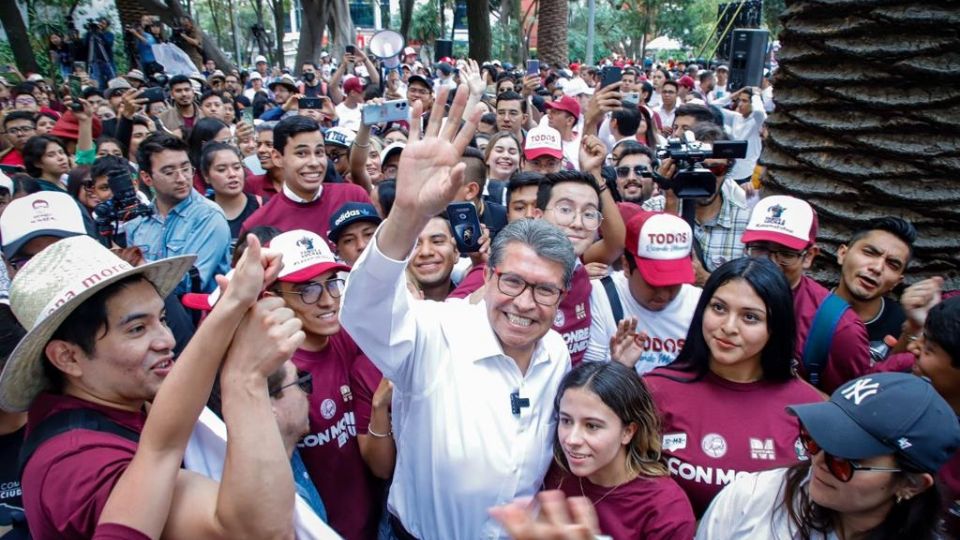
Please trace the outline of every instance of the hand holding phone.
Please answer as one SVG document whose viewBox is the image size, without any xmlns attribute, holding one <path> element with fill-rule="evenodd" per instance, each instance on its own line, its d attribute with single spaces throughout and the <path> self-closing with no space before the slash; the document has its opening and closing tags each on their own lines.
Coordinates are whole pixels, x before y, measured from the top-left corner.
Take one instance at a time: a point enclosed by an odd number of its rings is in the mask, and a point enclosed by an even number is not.
<svg viewBox="0 0 960 540">
<path fill-rule="evenodd" d="M 362 120 L 363 124 L 368 126 L 386 122 L 397 121 L 405 121 L 409 119 L 409 102 L 405 99 L 388 101 L 380 103 L 369 103 L 365 104 L 362 110 Z"/>
<path fill-rule="evenodd" d="M 605 66 L 601 71 L 601 88 L 605 88 L 610 85 L 621 81 L 622 77 L 622 70 L 620 67 L 612 66 Z"/>
<path fill-rule="evenodd" d="M 472 203 L 466 202 L 451 203 L 447 207 L 447 214 L 454 232 L 454 236 L 459 250 L 461 254 L 477 252 L 481 246 L 481 238 L 482 232 L 478 215 L 475 207 Z"/>
<path fill-rule="evenodd" d="M 539 75 L 539 59 L 533 59 L 526 62 L 526 75 Z"/>
</svg>

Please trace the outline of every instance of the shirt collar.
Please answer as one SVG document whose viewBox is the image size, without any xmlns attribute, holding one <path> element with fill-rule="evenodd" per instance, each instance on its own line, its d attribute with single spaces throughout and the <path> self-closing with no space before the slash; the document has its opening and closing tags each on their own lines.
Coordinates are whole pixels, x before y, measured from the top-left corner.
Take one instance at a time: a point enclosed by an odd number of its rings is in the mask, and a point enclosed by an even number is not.
<svg viewBox="0 0 960 540">
<path fill-rule="evenodd" d="M 283 194 L 293 201 L 297 203 L 303 204 L 312 202 L 318 200 L 322 194 L 323 188 L 322 183 L 320 186 L 315 196 L 310 200 L 304 199 L 295 193 L 283 182 L 282 190 Z"/>
<path fill-rule="evenodd" d="M 508 357 L 504 351 L 494 331 L 487 314 L 486 302 L 482 300 L 475 305 L 471 305 L 469 311 L 465 313 L 462 322 L 451 327 L 449 340 L 454 357 L 475 362 L 491 358 Z M 537 342 L 531 357 L 529 372 L 532 367 L 551 360 L 540 338 Z"/>
</svg>

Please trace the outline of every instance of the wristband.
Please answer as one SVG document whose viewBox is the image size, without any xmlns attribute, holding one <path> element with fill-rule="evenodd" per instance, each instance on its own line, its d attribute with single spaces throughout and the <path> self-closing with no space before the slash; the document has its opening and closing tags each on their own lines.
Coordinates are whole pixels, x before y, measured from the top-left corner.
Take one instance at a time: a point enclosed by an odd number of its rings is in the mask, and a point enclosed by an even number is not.
<svg viewBox="0 0 960 540">
<path fill-rule="evenodd" d="M 372 437 L 381 439 L 388 438 L 392 436 L 392 429 L 385 434 L 380 434 L 376 432 L 372 429 L 372 423 L 368 425 L 368 434 Z"/>
</svg>

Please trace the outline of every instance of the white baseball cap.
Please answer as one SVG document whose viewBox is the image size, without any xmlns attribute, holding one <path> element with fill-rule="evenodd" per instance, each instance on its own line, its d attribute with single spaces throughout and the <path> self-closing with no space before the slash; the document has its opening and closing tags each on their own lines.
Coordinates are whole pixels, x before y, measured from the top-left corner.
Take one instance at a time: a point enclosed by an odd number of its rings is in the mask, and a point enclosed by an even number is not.
<svg viewBox="0 0 960 540">
<path fill-rule="evenodd" d="M 51 236 L 61 238 L 87 234 L 79 204 L 69 194 L 57 192 L 42 191 L 11 201 L 0 217 L 0 234 L 3 255 L 9 260 L 19 252 L 22 247 L 33 239 L 42 236 Z"/>
<path fill-rule="evenodd" d="M 568 96 L 572 97 L 576 97 L 580 95 L 593 95 L 594 89 L 590 88 L 584 80 L 578 76 L 567 81 L 563 87 L 563 93 Z"/>
<path fill-rule="evenodd" d="M 686 221 L 675 215 L 641 210 L 626 223 L 626 250 L 635 257 L 637 267 L 645 281 L 650 285 L 656 287 L 673 286 L 696 281 L 690 255 L 693 239 L 691 227 Z"/>
<path fill-rule="evenodd" d="M 261 62 L 266 63 L 267 63 L 267 58 L 263 55 L 257 55 L 254 61 L 254 64 L 261 63 Z"/>
<path fill-rule="evenodd" d="M 548 155 L 559 159 L 563 158 L 562 142 L 559 131 L 547 125 L 539 125 L 530 130 L 527 134 L 524 149 L 524 155 L 527 160 L 531 161 L 544 155 Z"/>
<path fill-rule="evenodd" d="M 304 230 L 293 230 L 281 234 L 272 239 L 269 244 L 269 248 L 282 254 L 283 267 L 278 276 L 278 281 L 296 283 L 306 282 L 322 274 L 332 270 L 339 271 L 349 271 L 350 267 L 338 261 L 328 245 L 327 240 L 312 232 Z"/>
<path fill-rule="evenodd" d="M 759 241 L 767 241 L 779 244 L 795 250 L 803 250 L 815 243 L 818 229 L 818 221 L 815 211 L 806 201 L 792 197 L 779 195 L 762 198 L 754 207 L 742 238 L 743 244 Z"/>
</svg>

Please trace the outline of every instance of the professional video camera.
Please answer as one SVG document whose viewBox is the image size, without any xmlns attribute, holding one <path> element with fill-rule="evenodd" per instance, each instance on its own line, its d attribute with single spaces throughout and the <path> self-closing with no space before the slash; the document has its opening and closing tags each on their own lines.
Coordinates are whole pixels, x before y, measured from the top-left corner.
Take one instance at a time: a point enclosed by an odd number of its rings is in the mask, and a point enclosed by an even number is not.
<svg viewBox="0 0 960 540">
<path fill-rule="evenodd" d="M 87 21 L 83 26 L 86 31 L 90 33 L 98 33 L 100 30 L 99 19 L 93 19 Z"/>
<path fill-rule="evenodd" d="M 668 139 L 666 147 L 658 149 L 657 156 L 660 160 L 671 158 L 676 162 L 677 172 L 671 179 L 656 175 L 655 180 L 661 188 L 672 190 L 679 199 L 697 199 L 711 197 L 716 191 L 717 178 L 711 171 L 703 166 L 703 161 L 707 159 L 740 159 L 746 156 L 747 142 L 743 140 L 733 141 L 717 141 L 712 144 L 698 141 L 690 130 L 684 133 L 684 139 L 676 138 Z"/>
<path fill-rule="evenodd" d="M 106 239 L 110 239 L 120 247 L 126 247 L 126 240 L 125 235 L 120 228 L 122 223 L 140 216 L 149 216 L 153 214 L 153 210 L 150 206 L 142 204 L 138 198 L 132 183 L 129 169 L 117 167 L 108 172 L 108 182 L 113 195 L 111 199 L 97 205 L 94 210 L 96 217 L 95 223 L 98 235 Z"/>
</svg>

